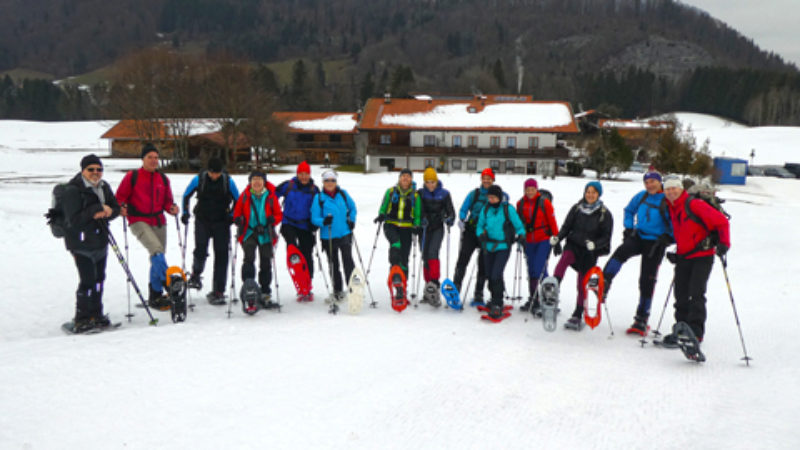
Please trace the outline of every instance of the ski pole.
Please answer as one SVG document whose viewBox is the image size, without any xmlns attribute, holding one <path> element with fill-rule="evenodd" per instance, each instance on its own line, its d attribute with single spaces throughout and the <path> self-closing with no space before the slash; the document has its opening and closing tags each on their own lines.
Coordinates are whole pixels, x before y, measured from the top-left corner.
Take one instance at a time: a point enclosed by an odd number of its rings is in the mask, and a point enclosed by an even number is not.
<svg viewBox="0 0 800 450">
<path fill-rule="evenodd" d="M 277 267 L 275 254 L 277 246 L 271 244 L 276 243 L 277 237 L 274 228 L 270 226 L 270 233 L 272 242 L 270 244 L 272 245 L 271 250 L 270 248 L 273 269 L 273 273 L 275 284 L 275 291 L 278 310 L 281 313 L 281 305 L 279 293 L 279 287 Z"/>
<path fill-rule="evenodd" d="M 334 274 L 333 264 L 333 260 L 334 256 L 333 251 L 332 224 L 328 224 L 329 236 L 329 249 L 328 262 L 331 282 L 333 286 L 333 294 L 331 295 L 330 302 L 331 306 L 328 312 L 335 315 L 338 311 L 338 306 L 336 303 L 337 297 L 334 280 L 333 274 Z"/>
<path fill-rule="evenodd" d="M 446 232 L 447 232 L 446 256 L 445 278 L 445 279 L 449 279 L 449 273 L 450 251 L 450 226 L 447 226 Z"/>
<path fill-rule="evenodd" d="M 376 232 L 370 257 L 369 262 L 366 269 L 365 278 L 368 279 L 372 264 L 374 255 L 377 248 L 377 244 L 379 235 L 383 224 L 383 222 L 379 222 Z"/>
<path fill-rule="evenodd" d="M 719 258 L 722 264 L 724 276 L 729 294 L 734 315 L 744 355 L 741 359 L 745 361 L 747 366 L 749 366 L 749 362 L 752 358 L 748 356 L 737 310 L 734 300 L 730 283 L 727 271 L 727 258 L 720 255 Z"/>
<path fill-rule="evenodd" d="M 425 258 L 424 255 L 426 239 L 427 228 L 423 228 L 422 237 L 421 243 L 418 243 L 419 249 L 420 259 L 417 272 L 417 277 L 414 296 L 419 299 L 419 288 L 421 281 L 422 277 L 419 273 L 423 270 Z M 415 302 L 414 306 L 417 307 L 418 303 Z"/>
<path fill-rule="evenodd" d="M 125 255 L 125 259 L 129 260 L 128 230 L 127 217 L 123 217 L 123 229 L 124 237 Z M 135 314 L 131 310 L 131 306 L 130 279 L 126 280 L 127 290 L 127 296 L 128 312 L 126 316 L 130 324 L 132 318 Z"/>
<path fill-rule="evenodd" d="M 175 216 L 176 222 L 176 226 L 178 229 L 178 235 L 179 245 L 181 249 L 182 262 L 181 269 L 184 274 L 186 273 L 186 251 L 188 244 L 188 225 L 185 226 L 184 229 L 183 241 L 181 241 L 179 220 L 177 215 Z M 187 289 L 186 292 L 188 296 L 189 300 L 189 307 L 193 312 L 195 305 L 191 293 L 191 289 Z"/>
<path fill-rule="evenodd" d="M 603 298 L 603 306 L 605 310 L 606 316 L 610 331 L 610 335 L 609 338 L 615 337 L 614 336 L 614 332 L 610 317 L 609 311 L 607 305 L 607 301 L 606 303 L 605 298 Z"/>
<path fill-rule="evenodd" d="M 233 256 L 231 262 L 231 295 L 229 301 L 227 313 L 228 318 L 230 318 L 232 313 L 232 304 L 237 302 L 235 284 L 235 270 L 237 257 L 238 243 L 238 236 L 233 236 L 234 241 L 233 248 Z M 231 244 L 229 239 L 229 254 L 231 250 Z"/>
<path fill-rule="evenodd" d="M 154 318 L 147 303 L 144 298 L 134 278 L 127 262 L 119 248 L 116 240 L 113 235 L 107 222 L 103 220 L 103 223 L 108 233 L 108 240 L 116 256 L 128 278 L 128 280 L 133 287 L 150 319 L 149 324 L 154 326 L 157 325 L 158 319 Z"/>
<path fill-rule="evenodd" d="M 325 287 L 329 297 L 330 297 L 331 293 L 330 286 L 329 288 L 326 271 L 323 268 L 322 260 L 320 254 L 319 248 L 315 244 L 315 252 L 317 260 L 317 264 L 319 268 L 319 272 L 322 273 L 323 278 L 325 285 Z M 322 245 L 321 234 L 319 238 L 320 240 L 320 245 Z"/>
<path fill-rule="evenodd" d="M 181 248 L 182 260 L 182 264 L 181 268 L 185 273 L 185 249 L 184 244 L 182 240 L 180 229 L 180 223 L 179 219 L 177 215 L 174 216 L 175 219 L 176 227 L 178 238 L 179 247 Z"/>
<path fill-rule="evenodd" d="M 661 314 L 655 331 L 653 331 L 653 336 L 659 337 L 661 334 L 659 330 L 669 301 L 670 296 L 674 287 L 675 281 L 674 282 L 674 276 L 667 294 Z"/>
<path fill-rule="evenodd" d="M 356 251 L 357 255 L 363 271 L 365 270 L 364 264 L 361 255 L 357 240 L 354 233 L 351 234 Z M 376 308 L 377 304 L 372 294 L 370 285 L 369 280 L 365 274 L 365 281 L 371 300 L 370 307 Z"/>
</svg>

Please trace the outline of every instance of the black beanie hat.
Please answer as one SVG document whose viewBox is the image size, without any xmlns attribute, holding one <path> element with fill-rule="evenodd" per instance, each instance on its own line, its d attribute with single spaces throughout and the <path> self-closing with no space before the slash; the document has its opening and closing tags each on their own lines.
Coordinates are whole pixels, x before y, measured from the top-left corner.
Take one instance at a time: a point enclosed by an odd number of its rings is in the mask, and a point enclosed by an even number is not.
<svg viewBox="0 0 800 450">
<path fill-rule="evenodd" d="M 267 177 L 265 173 L 259 170 L 256 170 L 252 171 L 250 175 L 249 174 L 248 182 L 251 182 L 254 177 L 260 177 L 264 180 L 265 184 L 267 180 Z"/>
<path fill-rule="evenodd" d="M 148 153 L 153 152 L 159 153 L 158 149 L 151 143 L 147 142 L 149 143 L 144 144 L 142 148 L 141 154 L 141 158 L 144 158 Z"/>
<path fill-rule="evenodd" d="M 221 159 L 215 157 L 208 159 L 208 171 L 218 173 L 222 171 L 223 165 Z"/>
<path fill-rule="evenodd" d="M 85 156 L 81 159 L 80 166 L 82 171 L 87 167 L 94 164 L 99 165 L 102 167 L 103 165 L 99 157 L 94 154 L 90 154 Z"/>
<path fill-rule="evenodd" d="M 503 193 L 502 189 L 498 184 L 494 184 L 488 188 L 488 191 L 487 196 L 495 196 L 499 198 L 502 202 L 503 197 Z"/>
<path fill-rule="evenodd" d="M 400 171 L 400 175 L 407 174 L 412 176 L 413 178 L 413 174 L 411 170 L 407 168 L 405 168 Z"/>
</svg>

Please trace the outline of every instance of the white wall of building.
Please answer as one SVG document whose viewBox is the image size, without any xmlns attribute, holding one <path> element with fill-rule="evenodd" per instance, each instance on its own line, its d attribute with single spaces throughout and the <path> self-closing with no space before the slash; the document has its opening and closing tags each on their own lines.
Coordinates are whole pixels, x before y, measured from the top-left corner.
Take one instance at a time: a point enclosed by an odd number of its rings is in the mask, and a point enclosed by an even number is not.
<svg viewBox="0 0 800 450">
<path fill-rule="evenodd" d="M 499 163 L 499 173 L 528 173 L 540 176 L 552 176 L 555 172 L 555 161 L 552 157 L 547 159 L 529 158 L 505 158 L 481 156 L 451 157 L 444 158 L 445 170 L 449 172 L 479 172 L 488 167 L 497 168 Z M 414 171 L 421 171 L 430 165 L 440 170 L 442 160 L 436 156 L 416 156 L 390 155 L 368 155 L 365 167 L 366 172 L 379 172 L 388 170 L 385 166 L 380 165 L 381 160 L 393 160 L 395 169 L 408 168 Z M 508 161 L 513 161 L 514 170 L 509 170 Z M 456 167 L 453 161 L 460 161 L 460 168 Z"/>
<path fill-rule="evenodd" d="M 469 136 L 476 136 L 478 140 L 477 148 L 491 148 L 491 137 L 500 137 L 499 148 L 508 148 L 507 141 L 507 137 L 516 137 L 516 149 L 525 149 L 529 148 L 529 138 L 534 137 L 538 138 L 538 148 L 551 148 L 556 146 L 556 134 L 550 133 L 525 133 L 503 132 L 446 131 L 445 131 L 412 131 L 410 134 L 410 147 L 421 147 L 425 146 L 425 136 L 435 136 L 435 146 L 440 147 L 453 147 L 454 136 L 461 136 L 461 147 L 467 147 L 469 144 Z"/>
</svg>

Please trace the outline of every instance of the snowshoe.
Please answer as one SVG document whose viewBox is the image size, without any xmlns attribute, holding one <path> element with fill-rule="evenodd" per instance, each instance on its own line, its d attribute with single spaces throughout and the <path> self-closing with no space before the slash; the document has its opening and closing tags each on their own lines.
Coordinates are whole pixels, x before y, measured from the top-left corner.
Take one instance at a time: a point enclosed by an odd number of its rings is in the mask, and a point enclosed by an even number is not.
<svg viewBox="0 0 800 450">
<path fill-rule="evenodd" d="M 225 305 L 227 302 L 223 293 L 219 292 L 211 291 L 206 296 L 207 301 L 212 305 L 216 306 Z"/>
<path fill-rule="evenodd" d="M 66 322 L 61 326 L 62 330 L 68 334 L 89 334 L 98 332 L 100 331 L 96 329 L 95 325 L 91 319 L 83 319 L 77 320 L 73 319 L 68 322 Z"/>
<path fill-rule="evenodd" d="M 172 305 L 168 297 L 159 291 L 156 291 L 151 288 L 150 293 L 148 300 L 148 306 L 153 309 L 160 311 L 167 311 L 171 309 Z"/>
<path fill-rule="evenodd" d="M 202 288 L 202 283 L 200 275 L 192 274 L 189 279 L 187 284 L 189 289 L 201 290 Z"/>
<path fill-rule="evenodd" d="M 358 314 L 361 310 L 363 306 L 364 297 L 365 279 L 360 269 L 356 268 L 351 273 L 348 285 L 348 291 L 346 296 L 348 307 L 348 311 L 352 314 Z"/>
<path fill-rule="evenodd" d="M 553 277 L 546 277 L 540 284 L 538 288 L 539 295 L 538 296 L 541 300 L 541 316 L 543 319 L 543 327 L 546 331 L 551 332 L 555 331 L 557 325 L 556 320 L 558 311 L 559 293 L 559 282 L 557 278 Z"/>
<path fill-rule="evenodd" d="M 311 293 L 307 293 L 309 294 L 302 295 L 298 294 L 296 298 L 296 301 L 300 303 L 308 303 L 313 302 L 314 298 L 313 294 Z"/>
<path fill-rule="evenodd" d="M 293 282 L 298 297 L 298 301 L 312 301 L 307 299 L 311 294 L 312 286 L 310 272 L 304 256 L 294 244 L 287 245 L 287 267 Z M 302 298 L 305 300 L 300 300 Z"/>
<path fill-rule="evenodd" d="M 258 310 L 262 295 L 261 292 L 260 287 L 254 278 L 249 278 L 244 281 L 240 291 L 240 297 L 242 304 L 243 312 L 249 315 L 255 314 Z"/>
<path fill-rule="evenodd" d="M 633 323 L 626 331 L 627 334 L 632 335 L 638 335 L 644 337 L 649 333 L 650 328 L 647 324 L 647 320 L 638 316 L 636 316 Z"/>
<path fill-rule="evenodd" d="M 171 317 L 173 322 L 176 323 L 185 321 L 187 314 L 187 286 L 185 273 L 178 266 L 173 266 L 167 269 L 167 275 L 166 284 L 169 301 L 171 305 Z"/>
<path fill-rule="evenodd" d="M 583 318 L 585 323 L 593 329 L 599 325 L 602 319 L 602 304 L 604 300 L 603 294 L 604 290 L 604 282 L 602 268 L 595 266 L 588 271 L 583 280 L 584 305 L 583 312 Z M 596 298 L 596 302 L 593 308 L 589 307 L 589 292 L 593 292 Z M 594 310 L 594 316 L 590 315 L 592 309 Z"/>
<path fill-rule="evenodd" d="M 677 322 L 673 328 L 673 332 L 677 337 L 677 343 L 686 358 L 692 361 L 699 362 L 703 362 L 707 359 L 700 349 L 700 344 L 696 336 L 689 325 L 684 322 Z"/>
<path fill-rule="evenodd" d="M 440 307 L 441 305 L 440 290 L 437 282 L 433 281 L 427 282 L 424 289 L 422 302 L 429 304 L 434 307 Z"/>
<path fill-rule="evenodd" d="M 576 331 L 581 331 L 585 325 L 579 316 L 572 316 L 566 321 L 564 325 L 565 329 L 568 329 Z"/>
<path fill-rule="evenodd" d="M 666 335 L 660 340 L 653 338 L 653 344 L 660 347 L 668 349 L 675 349 L 679 348 L 677 335 L 674 333 L 670 333 Z"/>
<path fill-rule="evenodd" d="M 445 279 L 441 286 L 440 291 L 446 302 L 449 307 L 456 310 L 463 310 L 463 304 L 460 300 L 459 292 L 457 288 L 453 282 L 449 279 Z"/>
<path fill-rule="evenodd" d="M 390 271 L 388 285 L 392 298 L 392 303 L 391 305 L 394 310 L 401 313 L 409 304 L 406 293 L 406 279 L 405 274 L 400 266 L 394 264 Z"/>
<path fill-rule="evenodd" d="M 510 310 L 514 307 L 510 305 L 506 306 L 498 303 L 492 303 L 490 307 L 483 306 L 479 306 L 476 308 L 480 311 L 489 312 L 481 316 L 481 320 L 487 320 L 494 323 L 498 323 L 511 316 Z"/>
</svg>

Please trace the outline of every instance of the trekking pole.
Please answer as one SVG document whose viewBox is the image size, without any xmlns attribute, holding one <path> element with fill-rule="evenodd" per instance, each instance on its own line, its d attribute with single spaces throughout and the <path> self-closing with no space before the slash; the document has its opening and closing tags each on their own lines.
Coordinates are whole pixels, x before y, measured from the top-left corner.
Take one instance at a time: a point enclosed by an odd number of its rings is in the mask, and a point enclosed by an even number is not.
<svg viewBox="0 0 800 450">
<path fill-rule="evenodd" d="M 445 279 L 449 279 L 449 272 L 450 250 L 450 226 L 447 226 L 446 232 L 447 232 L 446 254 Z"/>
<path fill-rule="evenodd" d="M 228 319 L 230 318 L 232 313 L 232 304 L 237 302 L 236 296 L 235 281 L 235 271 L 237 255 L 238 245 L 238 239 L 234 234 L 233 255 L 231 262 L 231 295 L 229 301 L 227 312 Z M 229 254 L 231 250 L 231 244 L 229 239 Z"/>
<path fill-rule="evenodd" d="M 129 260 L 128 230 L 127 217 L 123 217 L 123 229 L 124 237 L 125 255 L 125 259 Z M 130 283 L 130 279 L 126 280 L 127 290 L 127 296 L 128 312 L 126 316 L 130 324 L 132 318 L 135 314 L 131 310 L 131 302 Z"/>
<path fill-rule="evenodd" d="M 363 261 L 357 241 L 354 233 L 351 233 L 353 241 L 359 261 L 362 267 L 362 271 L 366 270 L 365 269 Z M 365 274 L 365 281 L 371 300 L 370 307 L 376 308 L 377 304 L 372 294 L 370 285 L 369 280 Z"/>
<path fill-rule="evenodd" d="M 480 264 L 480 255 L 479 253 L 478 260 L 475 264 L 474 264 L 470 273 L 466 287 L 466 289 L 462 292 L 468 292 L 476 269 L 478 264 Z M 460 291 L 460 296 L 462 300 L 461 302 L 462 306 L 466 301 L 463 295 Z"/>
<path fill-rule="evenodd" d="M 375 236 L 369 262 L 366 269 L 365 278 L 368 279 L 372 264 L 374 255 L 377 248 L 377 244 L 379 235 L 383 224 L 381 221 L 378 225 Z"/>
<path fill-rule="evenodd" d="M 184 226 L 184 231 L 183 240 L 181 240 L 180 226 L 177 214 L 175 217 L 176 225 L 178 232 L 178 239 L 181 250 L 182 262 L 181 269 L 185 277 L 186 271 L 186 249 L 188 245 L 188 225 Z M 191 289 L 186 290 L 189 300 L 189 308 L 193 311 L 195 306 L 191 293 Z"/>
<path fill-rule="evenodd" d="M 334 279 L 333 260 L 334 256 L 333 251 L 332 224 L 328 224 L 329 236 L 329 250 L 328 259 L 329 271 L 333 292 L 330 297 L 330 304 L 329 313 L 335 315 L 338 311 L 338 306 L 336 302 L 337 298 L 335 287 Z"/>
<path fill-rule="evenodd" d="M 157 326 L 158 319 L 154 318 L 147 303 L 144 298 L 137 284 L 134 279 L 126 259 L 122 254 L 107 222 L 103 221 L 102 223 L 104 224 L 108 233 L 108 240 L 116 256 L 128 278 L 128 280 L 133 287 L 150 319 L 149 325 Z"/>
<path fill-rule="evenodd" d="M 735 319 L 740 338 L 741 343 L 744 355 L 741 359 L 745 361 L 747 366 L 749 367 L 749 361 L 753 359 L 748 356 L 737 310 L 735 304 L 729 279 L 727 271 L 727 258 L 723 256 L 718 256 L 722 264 L 724 276 L 728 290 Z"/>
<path fill-rule="evenodd" d="M 177 229 L 179 247 L 181 248 L 182 261 L 181 270 L 185 273 L 185 249 L 183 241 L 181 236 L 180 225 L 180 221 L 177 215 L 175 215 L 176 231 Z"/>
<path fill-rule="evenodd" d="M 421 243 L 418 243 L 420 258 L 419 264 L 418 266 L 416 283 L 414 297 L 419 299 L 419 288 L 422 277 L 419 273 L 423 271 L 424 263 L 424 256 L 425 244 L 427 229 L 423 228 L 422 238 Z M 418 303 L 415 302 L 414 307 L 418 307 Z"/>
<path fill-rule="evenodd" d="M 323 277 L 327 293 L 330 298 L 331 292 L 330 288 L 328 284 L 327 275 L 323 267 L 322 260 L 320 254 L 319 248 L 315 244 L 315 251 L 317 260 L 317 264 L 319 268 L 319 272 L 321 272 Z M 322 240 L 320 234 L 320 245 L 322 245 Z M 316 240 L 316 235 L 315 238 Z"/>
<path fill-rule="evenodd" d="M 660 329 L 662 322 L 669 300 L 671 294 L 674 287 L 675 281 L 674 280 L 674 276 L 667 294 L 661 314 L 655 331 L 653 331 L 653 336 L 657 337 L 661 336 Z"/>
<path fill-rule="evenodd" d="M 271 244 L 272 246 L 271 251 L 271 255 L 273 270 L 273 275 L 275 283 L 275 291 L 278 311 L 281 312 L 281 306 L 279 291 L 278 273 L 277 268 L 275 252 L 276 252 L 277 245 L 272 245 L 274 243 L 276 243 L 276 239 L 277 239 L 275 231 L 273 227 L 270 227 L 270 233 L 272 241 Z"/>
<path fill-rule="evenodd" d="M 603 298 L 603 306 L 605 310 L 606 316 L 610 331 L 610 334 L 609 339 L 614 337 L 614 332 L 610 317 L 609 311 L 607 305 L 607 301 L 606 303 L 605 298 Z"/>
</svg>

